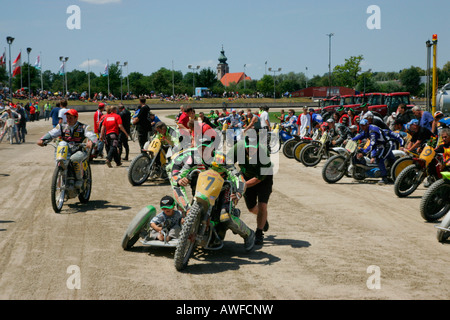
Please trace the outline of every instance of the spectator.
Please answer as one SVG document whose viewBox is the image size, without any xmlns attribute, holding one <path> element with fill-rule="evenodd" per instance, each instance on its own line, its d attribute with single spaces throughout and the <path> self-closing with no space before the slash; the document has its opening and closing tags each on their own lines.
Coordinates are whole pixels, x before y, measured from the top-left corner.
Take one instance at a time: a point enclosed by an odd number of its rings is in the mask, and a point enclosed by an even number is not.
<svg viewBox="0 0 450 320">
<path fill-rule="evenodd" d="M 50 116 L 52 119 L 52 126 L 55 127 L 59 124 L 59 116 L 60 104 L 61 103 L 57 102 L 55 107 L 51 109 Z"/>
<path fill-rule="evenodd" d="M 60 109 L 58 114 L 59 120 L 59 124 L 67 124 L 67 121 L 65 113 L 68 111 L 67 106 L 68 105 L 67 100 L 63 99 L 60 103 L 61 109 Z"/>
<path fill-rule="evenodd" d="M 419 125 L 422 127 L 424 127 L 431 131 L 432 131 L 432 124 L 434 120 L 433 116 L 430 112 L 421 110 L 421 108 L 417 106 L 412 107 L 412 111 L 417 119 L 419 120 Z"/>
<path fill-rule="evenodd" d="M 119 149 L 119 132 L 122 131 L 128 138 L 128 134 L 122 124 L 122 119 L 117 113 L 117 106 L 107 106 L 107 113 L 104 118 L 101 130 L 101 137 L 104 142 L 105 140 L 109 147 L 108 154 L 106 157 L 106 163 L 108 167 L 112 168 L 111 162 L 113 158 L 117 166 L 121 166 L 120 154 Z"/>
<path fill-rule="evenodd" d="M 128 135 L 127 137 L 122 131 L 119 133 L 120 149 L 120 154 L 121 156 L 123 150 L 121 149 L 124 148 L 125 150 L 125 156 L 122 160 L 128 161 L 129 156 L 129 152 L 128 137 L 130 135 L 131 129 L 131 114 L 129 110 L 122 104 L 120 104 L 119 107 L 119 116 L 121 117 L 123 126 Z"/>
<path fill-rule="evenodd" d="M 137 116 L 133 118 L 133 124 L 136 125 L 136 129 L 138 133 L 138 139 L 141 151 L 144 147 L 144 146 L 148 139 L 148 135 L 151 129 L 149 118 L 150 109 L 148 105 L 146 103 L 146 99 L 141 97 L 140 102 L 139 112 Z"/>
</svg>

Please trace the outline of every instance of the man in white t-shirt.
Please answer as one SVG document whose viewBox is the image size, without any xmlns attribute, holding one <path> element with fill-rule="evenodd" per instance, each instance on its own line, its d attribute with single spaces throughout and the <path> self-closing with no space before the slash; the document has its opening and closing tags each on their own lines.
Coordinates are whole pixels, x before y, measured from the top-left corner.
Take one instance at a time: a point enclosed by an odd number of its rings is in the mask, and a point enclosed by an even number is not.
<svg viewBox="0 0 450 320">
<path fill-rule="evenodd" d="M 59 120 L 59 124 L 67 124 L 66 113 L 69 109 L 67 109 L 67 100 L 62 100 L 60 104 L 61 108 L 59 111 L 58 116 Z"/>
<path fill-rule="evenodd" d="M 260 115 L 261 129 L 265 129 L 269 131 L 270 131 L 270 126 L 269 115 L 268 113 L 269 107 L 265 106 L 262 107 L 263 112 Z"/>
</svg>

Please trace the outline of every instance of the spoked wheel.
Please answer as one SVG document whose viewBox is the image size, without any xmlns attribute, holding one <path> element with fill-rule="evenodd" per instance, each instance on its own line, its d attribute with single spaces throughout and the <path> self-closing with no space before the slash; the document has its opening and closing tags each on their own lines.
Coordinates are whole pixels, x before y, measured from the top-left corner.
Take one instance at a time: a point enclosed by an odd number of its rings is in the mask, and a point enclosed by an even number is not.
<svg viewBox="0 0 450 320">
<path fill-rule="evenodd" d="M 268 139 L 269 149 L 271 154 L 277 153 L 280 150 L 281 146 L 280 140 L 277 134 L 273 132 L 269 132 Z"/>
<path fill-rule="evenodd" d="M 149 167 L 152 161 L 151 157 L 146 153 L 142 153 L 135 157 L 132 161 L 128 170 L 128 179 L 130 183 L 134 186 L 140 185 L 144 183 L 148 178 L 150 174 L 150 169 Z"/>
<path fill-rule="evenodd" d="M 122 239 L 122 248 L 125 250 L 129 250 L 135 244 L 142 234 L 148 234 L 151 228 L 150 223 L 151 219 L 156 215 L 156 209 L 152 206 L 147 206 L 139 211 L 130 223 Z"/>
<path fill-rule="evenodd" d="M 413 193 L 417 188 L 420 184 L 422 179 L 419 180 L 420 169 L 415 165 L 410 165 L 403 170 L 400 174 L 395 181 L 394 188 L 395 194 L 399 197 L 405 197 Z"/>
<path fill-rule="evenodd" d="M 447 180 L 441 179 L 431 185 L 422 197 L 420 205 L 420 212 L 422 217 L 427 221 L 432 222 L 437 220 L 444 216 L 450 209 L 450 184 Z"/>
<path fill-rule="evenodd" d="M 293 157 L 299 162 L 301 162 L 300 154 L 302 150 L 305 146 L 309 144 L 308 142 L 300 141 L 294 146 L 293 153 Z"/>
<path fill-rule="evenodd" d="M 85 173 L 86 177 L 84 180 L 84 184 L 83 188 L 84 188 L 82 192 L 78 195 L 79 201 L 82 203 L 86 203 L 89 201 L 91 193 L 92 187 L 92 173 L 90 165 L 89 164 Z"/>
<path fill-rule="evenodd" d="M 345 164 L 345 157 L 341 155 L 335 155 L 328 159 L 324 166 L 322 170 L 322 176 L 324 180 L 328 183 L 335 183 L 339 181 L 343 177 L 347 170 L 347 166 L 343 165 Z"/>
<path fill-rule="evenodd" d="M 444 230 L 445 229 L 449 229 L 450 227 L 450 214 L 447 213 L 441 223 L 438 227 L 437 236 L 438 241 L 441 242 L 445 242 L 450 236 L 450 231 Z"/>
<path fill-rule="evenodd" d="M 394 182 L 396 179 L 405 168 L 413 164 L 413 160 L 411 157 L 407 156 L 408 157 L 403 157 L 396 160 L 392 166 L 391 169 L 391 177 Z"/>
<path fill-rule="evenodd" d="M 65 190 L 66 184 L 65 186 L 66 178 L 64 172 L 64 171 L 61 167 L 57 166 L 54 171 L 52 179 L 51 192 L 51 200 L 53 209 L 55 213 L 60 213 L 61 210 L 64 203 L 65 197 Z"/>
<path fill-rule="evenodd" d="M 309 144 L 304 147 L 303 148 L 300 153 L 300 157 L 301 161 L 305 166 L 310 167 L 317 165 L 322 159 L 322 155 L 320 152 L 321 148 L 318 146 L 313 144 Z"/>
<path fill-rule="evenodd" d="M 174 256 L 174 261 L 176 270 L 180 271 L 184 269 L 187 265 L 190 258 L 196 246 L 196 240 L 197 232 L 199 228 L 201 216 L 201 207 L 196 201 L 192 206 L 188 213 L 184 223 L 181 230 L 179 239 Z"/>
<path fill-rule="evenodd" d="M 295 145 L 299 142 L 294 138 L 291 138 L 284 143 L 282 151 L 285 156 L 290 159 L 294 158 L 294 149 Z"/>
</svg>

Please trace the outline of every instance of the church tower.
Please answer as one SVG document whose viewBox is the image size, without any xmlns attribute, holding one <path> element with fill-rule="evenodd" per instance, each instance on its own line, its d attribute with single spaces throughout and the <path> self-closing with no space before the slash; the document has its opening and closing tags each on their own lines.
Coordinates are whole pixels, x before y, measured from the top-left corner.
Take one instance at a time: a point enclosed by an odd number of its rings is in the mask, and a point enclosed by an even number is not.
<svg viewBox="0 0 450 320">
<path fill-rule="evenodd" d="M 228 73 L 229 73 L 229 67 L 227 63 L 226 64 L 227 58 L 224 52 L 223 46 L 222 45 L 222 50 L 218 60 L 219 60 L 219 64 L 217 66 L 217 79 L 220 81 L 225 74 Z"/>
</svg>

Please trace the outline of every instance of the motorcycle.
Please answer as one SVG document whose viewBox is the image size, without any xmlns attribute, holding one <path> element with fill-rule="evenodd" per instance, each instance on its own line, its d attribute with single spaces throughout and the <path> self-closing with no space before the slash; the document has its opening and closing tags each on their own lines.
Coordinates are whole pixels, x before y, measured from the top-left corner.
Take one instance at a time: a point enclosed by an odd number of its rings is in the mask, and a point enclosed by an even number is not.
<svg viewBox="0 0 450 320">
<path fill-rule="evenodd" d="M 444 216 L 450 209 L 450 172 L 440 172 L 443 178 L 438 180 L 432 184 L 430 186 L 424 194 L 421 199 L 420 208 L 420 214 L 426 221 L 431 222 L 438 220 Z"/>
<path fill-rule="evenodd" d="M 13 144 L 13 139 L 15 139 L 17 144 L 18 142 L 19 144 L 19 140 L 17 127 L 14 119 L 7 119 L 5 125 L 4 123 L 4 128 L 2 134 L 1 132 L 0 142 L 1 142 L 6 134 L 7 138 L 7 142 L 8 140 L 10 144 Z"/>
<path fill-rule="evenodd" d="M 141 153 L 132 160 L 128 169 L 128 179 L 131 185 L 136 186 L 141 185 L 149 178 L 153 180 L 160 179 L 168 179 L 168 177 L 165 169 L 169 156 L 162 147 L 162 143 L 160 139 L 154 136 L 152 140 L 146 143 Z M 159 163 L 155 160 L 159 157 Z M 171 150 L 169 148 L 168 154 Z"/>
<path fill-rule="evenodd" d="M 295 153 L 295 150 L 299 143 L 303 142 L 308 143 L 315 139 L 317 139 L 320 135 L 319 129 L 318 131 L 317 129 L 312 137 L 304 137 L 302 138 L 298 135 L 291 135 L 288 133 L 284 131 L 280 131 L 280 136 L 283 142 L 283 153 L 286 157 L 290 159 L 295 158 L 296 151 Z M 298 156 L 299 151 L 298 150 L 297 154 Z"/>
<path fill-rule="evenodd" d="M 197 246 L 210 250 L 217 250 L 223 247 L 223 241 L 227 229 L 221 228 L 220 217 L 223 213 L 222 208 L 227 198 L 231 193 L 235 193 L 235 186 L 229 180 L 224 180 L 218 172 L 212 169 L 204 171 L 194 170 L 190 176 L 199 172 L 196 187 L 196 192 L 191 206 L 185 218 L 176 247 L 174 258 L 175 268 L 179 271 L 183 270 L 187 265 L 190 258 Z M 229 201 L 228 213 L 239 218 L 240 212 L 235 207 L 234 201 Z"/>
<path fill-rule="evenodd" d="M 167 226 L 163 226 L 162 233 L 164 237 L 164 241 L 157 240 L 153 240 L 148 236 L 150 236 L 151 228 L 150 223 L 152 219 L 156 214 L 156 208 L 150 205 L 141 209 L 132 220 L 129 225 L 123 236 L 122 241 L 122 248 L 125 250 L 130 250 L 136 243 L 140 238 L 140 241 L 143 246 L 154 247 L 160 247 L 175 248 L 178 242 L 178 239 L 169 239 L 169 234 Z"/>
<path fill-rule="evenodd" d="M 89 161 L 91 149 L 88 152 L 88 156 L 82 161 L 83 173 L 83 180 L 81 188 L 76 188 L 75 183 L 76 179 L 75 172 L 75 164 L 70 159 L 70 155 L 77 151 L 80 147 L 84 149 L 87 144 L 76 145 L 58 139 L 54 144 L 50 144 L 56 149 L 55 159 L 56 157 L 56 166 L 52 177 L 51 190 L 51 200 L 53 209 L 55 213 L 60 213 L 60 212 L 65 201 L 77 197 L 81 203 L 86 203 L 89 201 L 92 189 L 92 173 Z"/>
<path fill-rule="evenodd" d="M 313 140 L 302 148 L 300 152 L 298 157 L 300 161 L 304 165 L 308 167 L 316 166 L 323 158 L 328 159 L 332 156 L 338 154 L 345 154 L 345 149 L 341 147 L 332 147 L 331 142 L 331 136 L 327 130 L 321 136 L 320 140 Z"/>
<path fill-rule="evenodd" d="M 412 158 L 413 163 L 404 169 L 398 176 L 395 181 L 394 188 L 395 194 L 399 197 L 405 197 L 413 193 L 426 177 L 429 179 L 436 181 L 442 177 L 440 173 L 440 164 L 443 158 L 442 154 L 436 154 L 434 150 L 431 146 L 427 145 L 420 154 L 419 157 Z"/>
<path fill-rule="evenodd" d="M 381 178 L 381 173 L 377 164 L 371 163 L 369 158 L 365 156 L 362 160 L 358 160 L 356 155 L 358 150 L 358 142 L 349 139 L 345 145 L 345 149 L 344 154 L 341 153 L 328 159 L 322 170 L 322 178 L 328 183 L 335 183 L 342 179 L 345 174 L 352 177 L 356 180 L 363 180 L 367 178 Z M 405 152 L 398 150 L 392 150 L 396 159 L 405 156 Z M 386 169 L 388 173 L 390 168 L 389 161 L 385 160 Z M 371 142 L 367 139 L 366 146 Z"/>
</svg>

